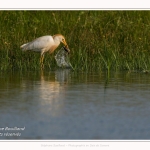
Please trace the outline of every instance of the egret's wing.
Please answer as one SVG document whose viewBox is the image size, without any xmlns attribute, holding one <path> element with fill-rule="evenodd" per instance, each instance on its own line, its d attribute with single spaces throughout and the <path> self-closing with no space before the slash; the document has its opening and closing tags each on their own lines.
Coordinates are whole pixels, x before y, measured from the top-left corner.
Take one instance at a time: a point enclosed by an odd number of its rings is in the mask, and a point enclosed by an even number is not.
<svg viewBox="0 0 150 150">
<path fill-rule="evenodd" d="M 50 45 L 53 44 L 53 40 L 52 36 L 42 36 L 44 37 L 40 37 L 34 40 L 33 41 L 22 45 L 21 48 L 24 50 L 39 50 L 43 49 L 47 47 L 48 47 L 52 46 Z"/>
</svg>

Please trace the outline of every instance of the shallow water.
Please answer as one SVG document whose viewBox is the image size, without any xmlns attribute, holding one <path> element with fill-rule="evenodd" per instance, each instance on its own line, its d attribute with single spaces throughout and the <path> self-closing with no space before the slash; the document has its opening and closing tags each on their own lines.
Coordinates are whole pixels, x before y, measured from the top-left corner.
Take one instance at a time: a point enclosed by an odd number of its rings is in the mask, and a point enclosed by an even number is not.
<svg viewBox="0 0 150 150">
<path fill-rule="evenodd" d="M 150 111 L 150 74 L 121 72 L 113 73 L 108 77 L 106 73 L 80 73 L 74 72 L 68 69 L 59 69 L 55 71 L 35 72 L 28 72 L 24 73 L 20 72 L 14 72 L 0 73 L 0 139 L 82 139 L 109 139 L 107 140 L 116 139 L 141 139 L 150 139 L 150 121 L 149 117 Z"/>
</svg>

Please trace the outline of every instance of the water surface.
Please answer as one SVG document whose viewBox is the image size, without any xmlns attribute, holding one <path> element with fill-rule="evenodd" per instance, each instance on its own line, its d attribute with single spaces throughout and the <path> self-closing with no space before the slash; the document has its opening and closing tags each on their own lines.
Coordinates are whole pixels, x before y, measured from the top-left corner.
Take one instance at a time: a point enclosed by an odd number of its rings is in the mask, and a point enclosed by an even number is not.
<svg viewBox="0 0 150 150">
<path fill-rule="evenodd" d="M 0 139 L 68 139 L 105 139 L 109 140 L 118 139 L 131 139 L 150 139 L 150 121 L 149 117 L 150 111 L 150 74 L 121 72 L 111 72 L 109 78 L 106 73 L 88 73 L 74 72 L 68 69 L 59 69 L 55 71 L 23 72 L 14 72 L 0 73 Z M 19 130 L 16 128 L 23 128 Z"/>
</svg>

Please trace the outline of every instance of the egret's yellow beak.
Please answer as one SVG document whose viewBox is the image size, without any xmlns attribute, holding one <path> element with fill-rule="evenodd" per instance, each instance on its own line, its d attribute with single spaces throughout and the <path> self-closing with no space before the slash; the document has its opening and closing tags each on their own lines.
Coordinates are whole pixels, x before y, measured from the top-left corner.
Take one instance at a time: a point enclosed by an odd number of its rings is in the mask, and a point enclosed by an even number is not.
<svg viewBox="0 0 150 150">
<path fill-rule="evenodd" d="M 68 51 L 66 52 L 70 53 L 70 50 L 65 40 L 61 42 L 65 45 L 64 46 L 65 51 Z"/>
</svg>

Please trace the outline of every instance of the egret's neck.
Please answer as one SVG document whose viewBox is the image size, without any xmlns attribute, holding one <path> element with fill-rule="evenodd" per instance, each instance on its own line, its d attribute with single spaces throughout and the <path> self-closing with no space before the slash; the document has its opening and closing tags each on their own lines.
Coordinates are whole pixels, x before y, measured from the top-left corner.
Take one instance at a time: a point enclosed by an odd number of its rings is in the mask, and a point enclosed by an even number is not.
<svg viewBox="0 0 150 150">
<path fill-rule="evenodd" d="M 58 37 L 57 36 L 53 36 L 54 42 L 57 47 L 60 43 L 60 41 Z"/>
</svg>

